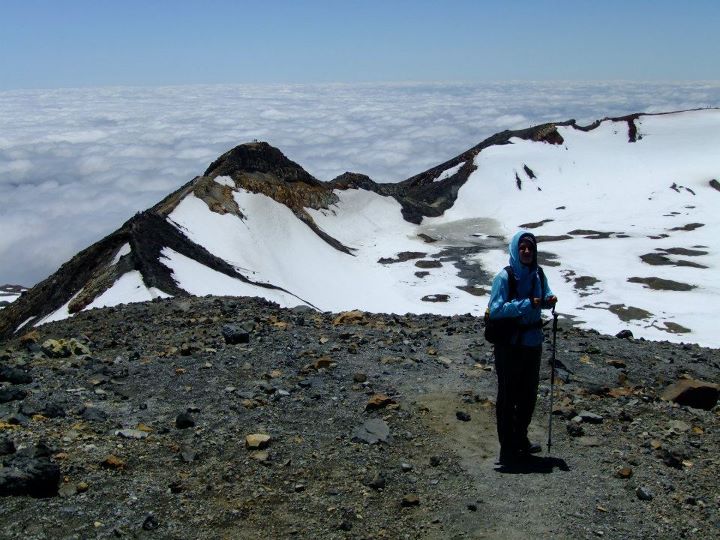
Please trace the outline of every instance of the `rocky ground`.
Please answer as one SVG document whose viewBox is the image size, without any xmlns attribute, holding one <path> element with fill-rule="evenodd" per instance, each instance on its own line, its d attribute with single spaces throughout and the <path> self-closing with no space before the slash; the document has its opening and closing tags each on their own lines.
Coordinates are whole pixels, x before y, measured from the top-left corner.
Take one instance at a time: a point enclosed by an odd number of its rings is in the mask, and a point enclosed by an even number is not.
<svg viewBox="0 0 720 540">
<path fill-rule="evenodd" d="M 557 355 L 565 368 L 558 371 L 552 449 L 520 467 L 499 468 L 494 423 L 495 380 L 491 348 L 482 338 L 480 321 L 471 317 L 373 315 L 354 312 L 337 315 L 279 308 L 260 299 L 204 298 L 166 300 L 83 312 L 70 320 L 45 325 L 23 338 L 0 343 L 0 535 L 4 538 L 88 538 L 99 537 L 162 538 L 720 538 L 720 411 L 717 386 L 692 381 L 716 382 L 720 371 L 720 350 L 599 335 L 560 325 Z M 546 443 L 549 400 L 549 366 L 544 362 L 532 438 Z"/>
</svg>

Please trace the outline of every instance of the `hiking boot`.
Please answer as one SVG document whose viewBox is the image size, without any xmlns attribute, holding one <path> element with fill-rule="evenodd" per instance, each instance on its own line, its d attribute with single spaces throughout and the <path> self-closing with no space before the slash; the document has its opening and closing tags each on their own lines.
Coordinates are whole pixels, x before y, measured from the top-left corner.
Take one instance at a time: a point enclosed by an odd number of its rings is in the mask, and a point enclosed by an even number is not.
<svg viewBox="0 0 720 540">
<path fill-rule="evenodd" d="M 521 451 L 521 454 L 527 455 L 541 453 L 542 449 L 541 445 L 537 443 L 533 443 L 528 441 L 528 443 L 526 447 Z"/>
</svg>

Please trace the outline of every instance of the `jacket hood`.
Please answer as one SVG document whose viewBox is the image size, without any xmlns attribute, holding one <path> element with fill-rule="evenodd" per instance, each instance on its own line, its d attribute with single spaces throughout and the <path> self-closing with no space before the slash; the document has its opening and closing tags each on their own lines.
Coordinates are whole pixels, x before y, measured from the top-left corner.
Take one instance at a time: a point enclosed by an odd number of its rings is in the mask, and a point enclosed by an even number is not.
<svg viewBox="0 0 720 540">
<path fill-rule="evenodd" d="M 535 235 L 527 231 L 521 230 L 516 233 L 511 240 L 509 246 L 509 263 L 515 274 L 518 278 L 534 271 L 537 267 L 537 241 Z M 523 237 L 527 237 L 531 238 L 535 245 L 535 251 L 532 263 L 530 266 L 526 266 L 521 263 L 519 255 L 519 245 L 520 241 Z"/>
</svg>

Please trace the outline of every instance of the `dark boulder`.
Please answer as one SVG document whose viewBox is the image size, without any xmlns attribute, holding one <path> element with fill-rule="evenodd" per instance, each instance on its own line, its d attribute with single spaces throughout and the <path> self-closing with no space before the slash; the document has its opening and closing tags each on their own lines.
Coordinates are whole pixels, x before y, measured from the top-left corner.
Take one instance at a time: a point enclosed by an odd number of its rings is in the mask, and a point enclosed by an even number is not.
<svg viewBox="0 0 720 540">
<path fill-rule="evenodd" d="M 34 451 L 14 454 L 4 460 L 4 467 L 0 469 L 0 496 L 18 496 L 29 495 L 33 497 L 49 497 L 57 495 L 61 476 L 59 466 L 51 462 L 47 456 L 47 447 L 40 443 Z"/>
<path fill-rule="evenodd" d="M 692 379 L 683 379 L 668 387 L 662 394 L 662 399 L 695 408 L 710 410 L 717 404 L 720 393 L 720 385 Z"/>
<path fill-rule="evenodd" d="M 222 328 L 222 334 L 225 341 L 228 344 L 234 345 L 235 344 L 244 344 L 249 343 L 250 339 L 249 332 L 234 325 L 224 325 Z"/>
<path fill-rule="evenodd" d="M 32 382 L 32 377 L 24 371 L 19 369 L 6 366 L 2 366 L 4 367 L 0 367 L 0 381 L 4 381 L 8 382 L 12 384 L 28 384 Z"/>
</svg>

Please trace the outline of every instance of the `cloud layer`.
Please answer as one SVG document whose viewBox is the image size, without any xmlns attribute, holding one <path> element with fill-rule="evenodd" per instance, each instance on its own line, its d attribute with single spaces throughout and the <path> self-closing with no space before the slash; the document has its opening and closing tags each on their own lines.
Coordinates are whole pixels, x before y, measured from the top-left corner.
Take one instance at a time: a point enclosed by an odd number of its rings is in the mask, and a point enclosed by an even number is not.
<svg viewBox="0 0 720 540">
<path fill-rule="evenodd" d="M 0 283 L 33 284 L 47 276 L 78 251 L 120 226 L 124 221 L 205 170 L 212 160 L 233 146 L 255 139 L 269 141 L 319 179 L 328 180 L 346 171 L 363 172 L 378 181 L 398 181 L 445 161 L 499 131 L 573 118 L 584 124 L 606 116 L 720 106 L 720 82 L 695 83 L 556 82 L 465 84 L 442 83 L 203 86 L 151 88 L 99 88 L 0 92 L 0 118 L 4 119 L 0 139 Z"/>
</svg>

